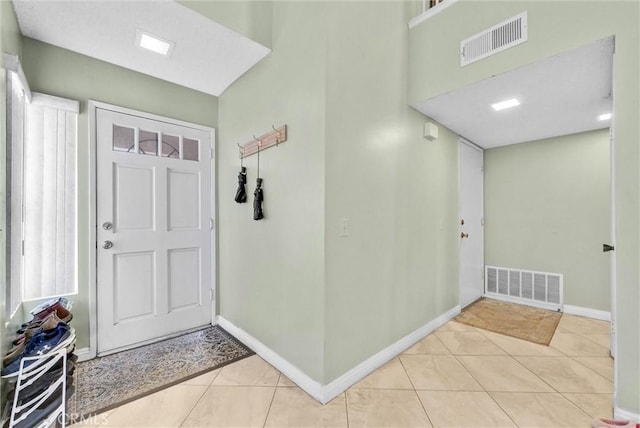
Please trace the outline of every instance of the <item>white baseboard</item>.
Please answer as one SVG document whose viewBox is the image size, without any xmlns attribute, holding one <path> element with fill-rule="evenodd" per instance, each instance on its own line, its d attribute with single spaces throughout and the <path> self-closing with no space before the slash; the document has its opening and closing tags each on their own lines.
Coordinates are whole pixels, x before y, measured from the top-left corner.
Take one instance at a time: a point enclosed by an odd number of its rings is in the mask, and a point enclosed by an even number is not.
<svg viewBox="0 0 640 428">
<path fill-rule="evenodd" d="M 257 339 L 222 316 L 218 314 L 217 321 L 218 325 L 227 331 L 241 342 L 274 367 L 284 374 L 306 392 L 320 402 L 325 403 L 323 387 L 320 383 L 311 378 L 284 358 L 272 350 Z"/>
<path fill-rule="evenodd" d="M 611 321 L 611 312 L 570 305 L 563 305 L 563 312 L 567 314 L 575 315 L 606 321 Z"/>
<path fill-rule="evenodd" d="M 418 342 L 460 313 L 461 309 L 460 305 L 457 305 L 428 323 L 421 327 L 382 350 L 348 371 L 324 387 L 324 404 L 339 395 L 350 387 Z"/>
<path fill-rule="evenodd" d="M 483 295 L 484 297 L 496 300 L 523 305 L 549 310 L 555 311 L 559 311 L 563 305 L 556 303 L 549 303 L 530 299 L 508 296 L 503 295 L 496 293 L 485 292 Z"/>
<path fill-rule="evenodd" d="M 90 348 L 86 347 L 84 348 L 80 348 L 75 350 L 74 352 L 78 358 L 78 362 L 81 362 L 89 360 L 93 358 L 93 357 L 90 351 Z"/>
<path fill-rule="evenodd" d="M 261 357 L 285 375 L 311 396 L 323 403 L 327 403 L 350 387 L 428 335 L 460 313 L 461 307 L 458 305 L 377 353 L 326 385 L 320 384 L 255 338 L 223 317 L 218 315 L 218 324 L 255 352 Z"/>
<path fill-rule="evenodd" d="M 614 408 L 614 418 L 617 419 L 633 421 L 635 423 L 640 423 L 640 414 L 638 414 L 622 409 L 618 408 Z"/>
</svg>

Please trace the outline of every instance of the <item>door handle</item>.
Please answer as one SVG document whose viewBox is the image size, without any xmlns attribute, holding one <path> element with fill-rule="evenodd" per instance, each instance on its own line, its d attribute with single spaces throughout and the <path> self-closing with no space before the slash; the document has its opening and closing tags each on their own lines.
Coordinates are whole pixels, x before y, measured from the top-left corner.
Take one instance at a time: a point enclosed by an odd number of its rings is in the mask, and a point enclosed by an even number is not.
<svg viewBox="0 0 640 428">
<path fill-rule="evenodd" d="M 607 244 L 603 244 L 603 252 L 607 252 L 612 251 L 616 248 L 615 247 Z"/>
<path fill-rule="evenodd" d="M 108 240 L 106 241 L 104 241 L 102 246 L 104 250 L 105 249 L 111 249 L 113 246 L 113 242 Z"/>
<path fill-rule="evenodd" d="M 461 232 L 460 237 L 462 238 L 460 239 L 467 238 L 469 237 L 469 234 L 467 233 Z"/>
</svg>

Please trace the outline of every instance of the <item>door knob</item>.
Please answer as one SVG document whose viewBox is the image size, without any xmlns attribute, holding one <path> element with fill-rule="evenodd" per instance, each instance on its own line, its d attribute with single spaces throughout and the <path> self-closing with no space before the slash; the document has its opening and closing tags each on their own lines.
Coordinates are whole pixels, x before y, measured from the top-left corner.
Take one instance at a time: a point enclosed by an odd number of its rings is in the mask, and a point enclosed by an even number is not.
<svg viewBox="0 0 640 428">
<path fill-rule="evenodd" d="M 614 246 L 609 245 L 607 244 L 603 244 L 603 252 L 607 252 L 612 251 L 615 249 Z"/>
<path fill-rule="evenodd" d="M 463 238 L 468 238 L 469 236 L 469 234 L 467 233 L 461 232 L 460 237 Z"/>
<path fill-rule="evenodd" d="M 110 222 L 104 222 L 102 226 L 104 230 L 111 230 L 113 228 L 113 224 Z"/>
<path fill-rule="evenodd" d="M 113 247 L 113 242 L 108 240 L 103 242 L 103 246 L 101 246 L 105 249 L 109 249 Z"/>
</svg>

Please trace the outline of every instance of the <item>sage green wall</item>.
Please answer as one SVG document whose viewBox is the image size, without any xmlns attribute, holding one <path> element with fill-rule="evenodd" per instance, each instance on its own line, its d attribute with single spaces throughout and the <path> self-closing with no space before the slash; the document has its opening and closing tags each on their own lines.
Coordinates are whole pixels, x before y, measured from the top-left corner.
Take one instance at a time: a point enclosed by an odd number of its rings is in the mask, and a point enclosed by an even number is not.
<svg viewBox="0 0 640 428">
<path fill-rule="evenodd" d="M 28 38 L 23 38 L 23 66 L 32 91 L 39 92 L 80 101 L 80 111 L 78 122 L 78 295 L 73 298 L 74 326 L 78 335 L 77 348 L 89 346 L 89 254 L 91 246 L 90 238 L 89 159 L 88 100 L 94 100 L 217 128 L 218 104 L 217 98 L 98 60 Z"/>
<path fill-rule="evenodd" d="M 491 265 L 563 273 L 564 277 L 564 304 L 606 311 L 610 311 L 610 256 L 602 254 L 602 244 L 610 242 L 611 206 L 609 151 L 609 130 L 603 130 L 484 150 L 484 168 L 485 264 Z"/>
<path fill-rule="evenodd" d="M 12 1 L 0 1 L 0 17 L 1 21 L 0 36 L 2 52 L 12 54 L 21 57 L 22 45 L 22 39 Z"/>
<path fill-rule="evenodd" d="M 423 138 L 423 125 L 429 119 L 407 107 L 407 24 L 412 8 L 404 2 L 339 2 L 332 5 L 328 24 L 327 101 L 325 228 L 326 316 L 325 382 L 330 382 L 350 369 L 458 304 L 457 173 L 457 136 L 440 125 L 439 140 L 431 142 Z M 349 237 L 339 237 L 339 222 L 341 218 L 349 219 Z"/>
<path fill-rule="evenodd" d="M 640 3 L 636 1 L 566 1 L 550 2 L 520 1 L 459 1 L 411 30 L 409 37 L 409 98 L 411 103 L 426 99 L 516 68 L 610 36 L 615 34 L 614 77 L 615 88 L 614 98 L 616 146 L 615 159 L 615 190 L 617 197 L 617 225 L 618 233 L 616 245 L 617 266 L 616 307 L 619 381 L 617 385 L 617 406 L 640 415 L 640 312 L 638 308 L 640 300 L 640 147 L 640 130 L 638 126 L 640 90 L 640 63 L 639 36 Z M 465 67 L 459 67 L 459 41 L 518 13 L 528 10 L 528 42 Z"/>
<path fill-rule="evenodd" d="M 188 7 L 220 24 L 271 49 L 272 25 L 272 16 L 273 2 L 269 0 L 248 1 L 244 0 L 225 1 L 179 0 L 177 1 L 187 7 Z"/>
<path fill-rule="evenodd" d="M 221 315 L 255 337 L 317 381 L 323 380 L 324 312 L 324 185 L 326 15 L 324 5 L 318 3 L 276 2 L 273 6 L 273 52 L 229 88 L 220 98 L 220 135 L 218 148 L 219 248 L 219 298 Z M 288 142 L 265 151 L 260 156 L 260 174 L 264 181 L 264 220 L 252 220 L 252 203 L 256 180 L 257 155 L 253 155 L 244 161 L 248 174 L 248 204 L 236 204 L 234 198 L 240 166 L 237 146 L 282 124 L 288 125 Z"/>
<path fill-rule="evenodd" d="M 273 52 L 226 91 L 220 98 L 219 193 L 220 314 L 245 330 L 320 383 L 325 385 L 364 360 L 458 304 L 457 177 L 457 136 L 441 127 L 439 141 L 430 143 L 421 136 L 425 118 L 407 106 L 407 22 L 412 7 L 404 2 L 273 2 Z M 237 144 L 282 123 L 289 124 L 289 141 L 261 154 L 261 174 L 265 181 L 266 219 L 257 223 L 251 219 L 251 206 L 233 203 L 239 165 Z M 249 191 L 254 188 L 256 156 L 244 161 L 249 170 Z M 337 236 L 340 218 L 349 218 L 350 237 Z"/>
</svg>

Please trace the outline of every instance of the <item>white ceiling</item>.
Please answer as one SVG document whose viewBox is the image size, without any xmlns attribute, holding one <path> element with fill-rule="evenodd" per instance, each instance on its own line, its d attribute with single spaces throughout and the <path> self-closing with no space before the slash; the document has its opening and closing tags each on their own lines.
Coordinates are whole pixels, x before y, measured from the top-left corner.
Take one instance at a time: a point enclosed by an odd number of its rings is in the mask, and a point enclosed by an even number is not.
<svg viewBox="0 0 640 428">
<path fill-rule="evenodd" d="M 462 88 L 418 103 L 415 108 L 462 136 L 484 148 L 489 148 L 570 134 L 609 127 L 611 121 L 598 121 L 597 116 L 612 111 L 612 69 L 614 46 L 613 38 L 608 38 Z M 496 112 L 491 108 L 491 104 L 516 97 L 522 105 Z"/>
<path fill-rule="evenodd" d="M 218 96 L 230 85 L 269 53 L 269 49 L 171 0 L 139 1 L 114 1 L 94 0 L 72 1 L 36 0 L 13 0 L 21 32 L 26 36 L 193 89 Z M 134 45 L 137 28 L 176 43 L 169 58 L 142 49 Z"/>
</svg>

